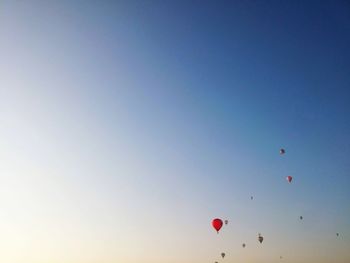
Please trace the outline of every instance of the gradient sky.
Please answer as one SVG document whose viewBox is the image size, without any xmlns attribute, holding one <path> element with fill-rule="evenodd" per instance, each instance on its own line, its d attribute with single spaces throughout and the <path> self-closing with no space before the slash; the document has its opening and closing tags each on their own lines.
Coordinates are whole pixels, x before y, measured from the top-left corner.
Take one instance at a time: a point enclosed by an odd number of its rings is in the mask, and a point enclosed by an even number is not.
<svg viewBox="0 0 350 263">
<path fill-rule="evenodd" d="M 231 262 L 350 263 L 350 139 L 350 5 L 347 1 L 48 1 L 0 1 L 0 263 L 176 263 Z M 230 220 L 218 236 L 211 226 L 211 220 L 216 217 Z M 262 245 L 257 240 L 258 232 L 266 238 Z M 293 175 L 292 185 L 285 182 L 286 175 Z M 278 155 L 281 147 L 287 149 L 284 156 Z M 226 252 L 226 258 L 221 261 L 220 252 Z"/>
</svg>

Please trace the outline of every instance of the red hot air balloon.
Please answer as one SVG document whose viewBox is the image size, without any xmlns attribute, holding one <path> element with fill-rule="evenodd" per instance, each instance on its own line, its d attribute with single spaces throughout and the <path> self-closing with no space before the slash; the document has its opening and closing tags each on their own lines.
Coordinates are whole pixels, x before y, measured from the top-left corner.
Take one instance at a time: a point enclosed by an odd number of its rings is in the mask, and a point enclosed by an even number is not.
<svg viewBox="0 0 350 263">
<path fill-rule="evenodd" d="M 223 224 L 223 221 L 221 219 L 215 218 L 217 219 L 213 219 L 212 224 L 212 225 L 217 232 L 218 234 L 219 232 L 219 231 L 221 228 Z"/>
<path fill-rule="evenodd" d="M 287 176 L 286 178 L 289 183 L 291 183 L 293 178 L 292 176 Z"/>
</svg>

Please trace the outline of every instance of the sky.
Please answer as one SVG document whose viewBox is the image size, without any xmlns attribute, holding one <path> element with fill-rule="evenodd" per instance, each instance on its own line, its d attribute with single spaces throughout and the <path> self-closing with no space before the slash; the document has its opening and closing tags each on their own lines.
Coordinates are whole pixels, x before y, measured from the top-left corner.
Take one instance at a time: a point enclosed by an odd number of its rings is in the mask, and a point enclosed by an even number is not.
<svg viewBox="0 0 350 263">
<path fill-rule="evenodd" d="M 228 262 L 345 263 L 350 261 L 350 160 L 350 50 L 350 5 L 348 1 L 114 1 L 3 1 L 0 6 L 0 261 L 6 263 L 171 263 Z M 217 234 L 210 224 L 215 217 L 230 221 Z M 257 240 L 258 232 L 265 236 L 262 245 Z M 288 175 L 294 176 L 291 184 L 285 180 Z M 281 147 L 287 151 L 283 156 L 278 153 Z M 226 252 L 226 257 L 221 259 L 220 252 Z"/>
</svg>

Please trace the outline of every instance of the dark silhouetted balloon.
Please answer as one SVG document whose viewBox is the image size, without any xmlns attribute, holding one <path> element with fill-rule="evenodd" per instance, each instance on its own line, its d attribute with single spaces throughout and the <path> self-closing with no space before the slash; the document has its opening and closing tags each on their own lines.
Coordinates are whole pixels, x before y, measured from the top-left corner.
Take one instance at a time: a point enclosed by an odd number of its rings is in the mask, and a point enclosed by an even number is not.
<svg viewBox="0 0 350 263">
<path fill-rule="evenodd" d="M 281 156 L 282 155 L 285 154 L 285 149 L 281 148 L 280 151 Z"/>
<path fill-rule="evenodd" d="M 224 221 L 226 226 L 228 224 L 228 220 L 227 220 Z"/>
<path fill-rule="evenodd" d="M 243 242 L 242 247 L 245 248 L 246 246 L 245 242 L 244 244 Z"/>
<path fill-rule="evenodd" d="M 258 240 L 261 244 L 262 243 L 264 239 L 263 236 L 261 236 L 260 232 L 258 236 Z"/>
<path fill-rule="evenodd" d="M 221 219 L 215 218 L 217 219 L 213 219 L 212 224 L 212 225 L 217 232 L 218 234 L 219 232 L 219 231 L 221 228 L 223 224 L 223 221 Z"/>
<path fill-rule="evenodd" d="M 222 258 L 226 257 L 225 256 L 225 253 L 221 253 Z"/>
</svg>

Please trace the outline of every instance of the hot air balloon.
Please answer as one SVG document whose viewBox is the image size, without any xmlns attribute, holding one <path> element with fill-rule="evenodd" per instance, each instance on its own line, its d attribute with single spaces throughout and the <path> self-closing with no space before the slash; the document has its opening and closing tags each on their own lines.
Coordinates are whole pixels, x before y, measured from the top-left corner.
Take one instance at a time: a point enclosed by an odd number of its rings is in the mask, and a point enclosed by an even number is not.
<svg viewBox="0 0 350 263">
<path fill-rule="evenodd" d="M 217 232 L 218 234 L 219 232 L 219 231 L 221 228 L 223 224 L 223 221 L 221 219 L 215 218 L 217 219 L 213 219 L 212 224 L 212 225 Z"/>
<path fill-rule="evenodd" d="M 291 183 L 293 178 L 292 176 L 287 176 L 286 179 L 289 183 Z"/>
<path fill-rule="evenodd" d="M 222 258 L 226 257 L 225 256 L 225 253 L 221 253 Z"/>
<path fill-rule="evenodd" d="M 337 236 L 339 236 L 339 233 L 336 233 Z"/>
<path fill-rule="evenodd" d="M 285 154 L 285 149 L 281 148 L 280 151 L 281 156 L 282 155 Z"/>
<path fill-rule="evenodd" d="M 228 224 L 228 220 L 227 220 L 224 221 L 226 226 Z"/>
<path fill-rule="evenodd" d="M 262 237 L 264 236 L 261 236 L 260 232 L 258 236 L 258 240 L 261 244 L 262 243 L 264 238 Z"/>
<path fill-rule="evenodd" d="M 303 216 L 300 216 L 300 220 L 304 219 L 303 218 Z"/>
<path fill-rule="evenodd" d="M 253 196 L 251 196 L 251 200 L 253 200 Z"/>
<path fill-rule="evenodd" d="M 245 248 L 246 244 L 244 243 L 243 242 L 242 247 Z"/>
</svg>

